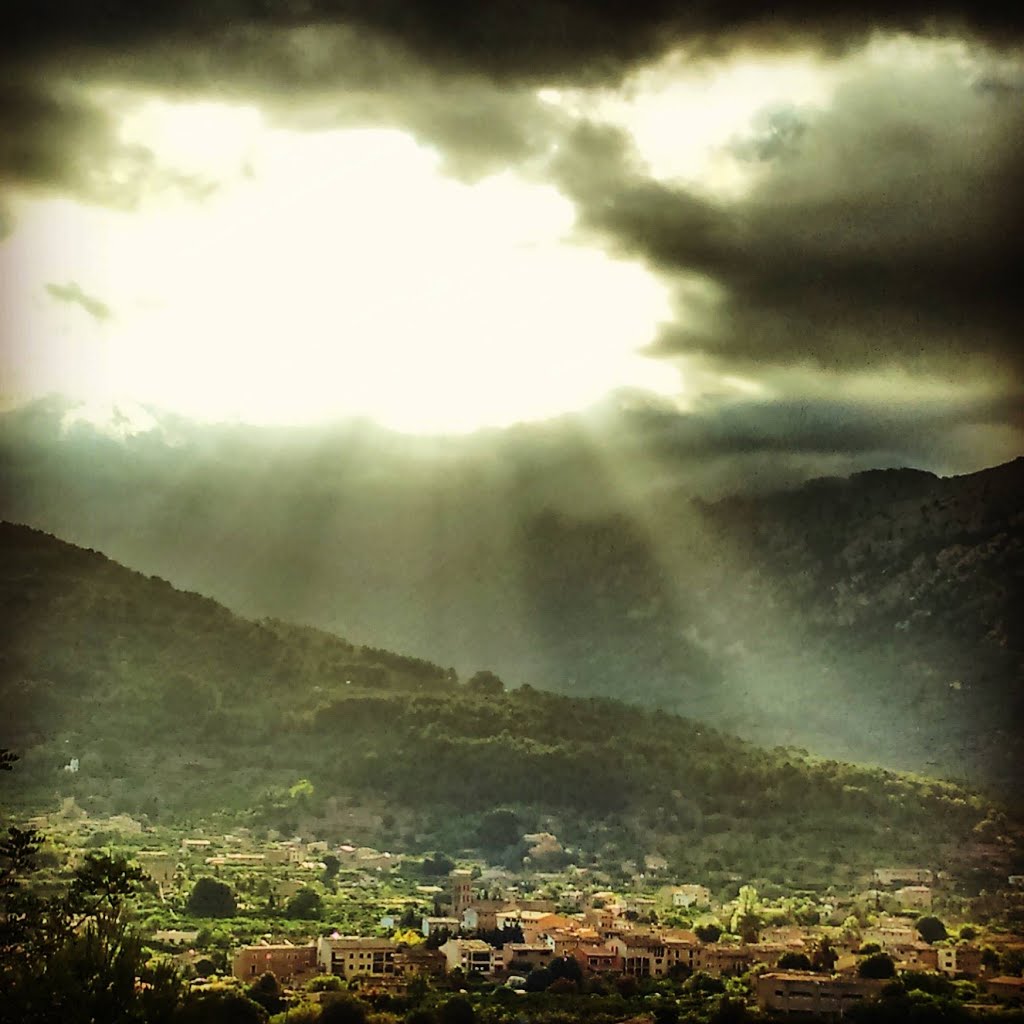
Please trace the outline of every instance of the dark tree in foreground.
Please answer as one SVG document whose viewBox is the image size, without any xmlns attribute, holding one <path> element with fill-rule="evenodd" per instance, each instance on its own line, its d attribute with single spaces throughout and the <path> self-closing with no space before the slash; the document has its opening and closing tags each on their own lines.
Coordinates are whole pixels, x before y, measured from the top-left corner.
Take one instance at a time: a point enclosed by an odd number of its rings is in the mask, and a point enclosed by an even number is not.
<svg viewBox="0 0 1024 1024">
<path fill-rule="evenodd" d="M 239 992 L 228 989 L 219 989 L 189 995 L 174 1019 L 174 1024 L 266 1024 L 268 1017 L 267 1011 L 260 1005 Z"/>
<path fill-rule="evenodd" d="M 441 1006 L 439 1015 L 441 1024 L 475 1024 L 476 1016 L 472 1003 L 464 996 L 459 995 L 450 999 Z"/>
</svg>

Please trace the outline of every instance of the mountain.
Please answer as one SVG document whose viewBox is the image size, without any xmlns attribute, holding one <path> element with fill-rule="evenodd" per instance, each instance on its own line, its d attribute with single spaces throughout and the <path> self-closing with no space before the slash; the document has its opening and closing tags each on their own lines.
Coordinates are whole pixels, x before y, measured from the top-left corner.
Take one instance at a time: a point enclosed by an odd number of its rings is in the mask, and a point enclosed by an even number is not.
<svg viewBox="0 0 1024 1024">
<path fill-rule="evenodd" d="M 952 865 L 981 838 L 1003 843 L 999 871 L 1016 864 L 1016 834 L 988 801 L 950 784 L 812 758 L 790 750 L 760 748 L 682 717 L 598 699 L 574 699 L 524 687 L 507 691 L 496 677 L 482 672 L 464 684 L 438 665 L 351 643 L 315 629 L 238 617 L 220 605 L 23 526 L 2 523 L 0 530 L 0 598 L 11 633 L 0 663 L 0 699 L 5 710 L 3 744 L 23 754 L 18 777 L 23 807 L 37 809 L 71 799 L 94 815 L 125 813 L 178 822 L 216 817 L 290 831 L 300 827 L 339 839 L 356 837 L 407 849 L 507 845 L 507 826 L 494 839 L 495 808 L 505 808 L 523 832 L 553 827 L 581 861 L 662 851 L 677 870 L 725 881 L 737 872 L 779 885 L 812 886 L 852 880 L 899 848 L 901 858 L 932 865 Z"/>
<path fill-rule="evenodd" d="M 723 497 L 721 490 L 751 482 L 734 475 L 712 479 L 672 452 L 638 440 L 635 422 L 621 414 L 446 439 L 402 437 L 361 422 L 316 430 L 204 426 L 171 417 L 123 416 L 98 427 L 54 400 L 0 416 L 0 515 L 107 552 L 125 564 L 216 599 L 240 614 L 304 622 L 368 645 L 407 651 L 465 675 L 487 665 L 506 679 L 574 695 L 596 695 L 671 710 L 759 741 L 795 745 L 822 754 L 1012 788 L 1022 779 L 1021 620 L 1022 460 L 970 475 L 944 478 L 913 469 L 867 470 L 845 478 L 762 480 L 758 491 Z"/>
</svg>

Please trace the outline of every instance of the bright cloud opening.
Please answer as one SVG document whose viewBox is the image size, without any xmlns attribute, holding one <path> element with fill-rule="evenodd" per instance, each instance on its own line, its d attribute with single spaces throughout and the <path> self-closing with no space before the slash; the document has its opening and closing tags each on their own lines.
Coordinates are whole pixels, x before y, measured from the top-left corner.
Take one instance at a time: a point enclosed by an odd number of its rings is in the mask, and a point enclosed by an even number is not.
<svg viewBox="0 0 1024 1024">
<path fill-rule="evenodd" d="M 436 155 L 400 132 L 383 129 L 305 133 L 269 129 L 253 109 L 210 104 L 172 105 L 154 102 L 138 105 L 124 117 L 123 138 L 153 151 L 159 165 L 177 172 L 224 176 L 220 187 L 199 204 L 171 194 L 127 214 L 62 200 L 20 197 L 13 204 L 17 229 L 0 251 L 16 293 L 14 343 L 6 354 L 4 392 L 28 395 L 60 390 L 91 401 L 129 397 L 204 418 L 272 422 L 304 422 L 360 415 L 408 431 L 460 431 L 544 417 L 587 405 L 616 387 L 635 386 L 668 393 L 678 385 L 677 372 L 637 353 L 671 314 L 665 287 L 642 266 L 569 243 L 575 208 L 552 187 L 526 183 L 509 172 L 470 186 L 443 177 Z M 90 315 L 88 303 L 60 301 L 55 295 L 79 293 L 97 297 L 112 313 L 102 320 Z"/>
</svg>

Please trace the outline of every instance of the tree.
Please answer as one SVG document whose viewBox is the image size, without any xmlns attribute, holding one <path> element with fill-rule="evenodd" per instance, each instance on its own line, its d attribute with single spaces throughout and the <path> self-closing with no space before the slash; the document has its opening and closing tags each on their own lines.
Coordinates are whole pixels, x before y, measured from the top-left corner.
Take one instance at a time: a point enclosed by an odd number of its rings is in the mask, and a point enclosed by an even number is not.
<svg viewBox="0 0 1024 1024">
<path fill-rule="evenodd" d="M 726 988 L 725 983 L 721 978 L 715 977 L 703 971 L 697 971 L 683 983 L 683 991 L 688 994 L 705 996 L 723 994 Z"/>
<path fill-rule="evenodd" d="M 713 922 L 697 925 L 694 929 L 694 933 L 701 942 L 709 943 L 713 943 L 718 941 L 722 934 L 722 928 Z"/>
<path fill-rule="evenodd" d="M 476 1024 L 476 1015 L 472 1004 L 465 996 L 457 995 L 445 1002 L 440 1008 L 439 1016 L 441 1024 Z"/>
<path fill-rule="evenodd" d="M 328 853 L 323 858 L 324 870 L 322 880 L 326 883 L 330 883 L 337 875 L 341 866 L 341 862 L 338 857 L 333 854 Z"/>
<path fill-rule="evenodd" d="M 191 916 L 223 918 L 235 916 L 237 908 L 234 894 L 227 884 L 211 877 L 203 877 L 196 882 L 186 904 L 186 910 Z"/>
<path fill-rule="evenodd" d="M 740 888 L 736 908 L 731 921 L 731 931 L 739 936 L 746 942 L 756 942 L 763 922 L 759 910 L 758 894 L 756 889 L 749 885 L 745 885 Z"/>
<path fill-rule="evenodd" d="M 540 992 L 546 990 L 553 979 L 550 971 L 545 967 L 537 967 L 532 969 L 526 977 L 525 988 L 526 992 Z"/>
<path fill-rule="evenodd" d="M 275 1014 L 282 1011 L 286 1004 L 276 977 L 272 972 L 264 972 L 256 982 L 247 989 L 246 996 L 263 1007 L 270 1014 Z"/>
<path fill-rule="evenodd" d="M 347 993 L 343 993 L 333 998 L 322 1006 L 320 1024 L 366 1024 L 367 1016 L 367 1006 L 359 999 Z"/>
<path fill-rule="evenodd" d="M 822 937 L 815 945 L 811 954 L 812 970 L 830 972 L 834 969 L 839 956 L 826 937 Z"/>
<path fill-rule="evenodd" d="M 336 975 L 331 974 L 329 975 L 319 975 L 310 980 L 306 987 L 308 991 L 313 992 L 338 991 L 342 991 L 342 982 L 340 977 Z"/>
<path fill-rule="evenodd" d="M 482 815 L 477 830 L 477 840 L 480 845 L 490 850 L 502 850 L 519 842 L 523 830 L 521 821 L 514 811 L 504 808 L 495 808 Z"/>
<path fill-rule="evenodd" d="M 891 956 L 882 952 L 870 954 L 858 966 L 858 975 L 863 978 L 878 979 L 890 979 L 896 976 L 895 964 Z"/>
<path fill-rule="evenodd" d="M 241 993 L 230 989 L 217 989 L 203 992 L 192 993 L 186 998 L 174 1020 L 174 1024 L 266 1024 L 268 1017 L 267 1011 L 260 1005 Z"/>
<path fill-rule="evenodd" d="M 930 944 L 946 939 L 948 935 L 945 925 L 939 918 L 933 915 L 924 915 L 915 922 L 915 926 L 923 939 Z"/>
<path fill-rule="evenodd" d="M 787 951 L 780 956 L 777 962 L 777 966 L 781 969 L 786 970 L 801 971 L 808 971 L 812 969 L 812 961 L 806 954 L 801 952 Z"/>
<path fill-rule="evenodd" d="M 571 956 L 561 956 L 551 960 L 547 968 L 553 981 L 562 979 L 566 979 L 578 984 L 582 982 L 583 976 L 582 968 L 576 958 Z"/>
<path fill-rule="evenodd" d="M 323 901 L 321 895 L 313 889 L 304 888 L 296 892 L 287 903 L 285 912 L 287 917 L 295 919 L 310 920 L 318 920 L 323 914 Z"/>
<path fill-rule="evenodd" d="M 502 680 L 493 672 L 486 670 L 482 670 L 475 673 L 467 682 L 467 688 L 476 694 L 483 696 L 496 696 L 502 694 L 505 688 Z"/>
</svg>

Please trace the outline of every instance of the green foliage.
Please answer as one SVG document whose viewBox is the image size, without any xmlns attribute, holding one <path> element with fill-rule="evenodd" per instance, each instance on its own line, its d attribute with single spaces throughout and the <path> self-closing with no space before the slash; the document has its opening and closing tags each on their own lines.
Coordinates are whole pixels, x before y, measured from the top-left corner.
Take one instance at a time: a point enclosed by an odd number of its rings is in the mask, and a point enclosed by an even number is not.
<svg viewBox="0 0 1024 1024">
<path fill-rule="evenodd" d="M 320 1020 L 320 1024 L 366 1024 L 368 1012 L 367 1005 L 355 996 L 345 993 L 341 993 L 322 1005 Z"/>
<path fill-rule="evenodd" d="M 892 957 L 882 952 L 876 952 L 869 955 L 858 964 L 857 972 L 860 977 L 874 979 L 884 979 L 896 977 L 896 970 Z"/>
<path fill-rule="evenodd" d="M 502 694 L 505 689 L 503 681 L 493 672 L 486 670 L 479 670 L 467 682 L 467 688 L 472 692 L 480 696 L 496 696 Z"/>
<path fill-rule="evenodd" d="M 787 951 L 780 956 L 777 962 L 777 967 L 784 970 L 803 971 L 809 971 L 813 967 L 811 959 L 804 953 L 799 952 Z"/>
<path fill-rule="evenodd" d="M 249 622 L 208 601 L 32 531 L 13 529 L 6 533 L 4 584 L 14 611 L 35 629 L 12 629 L 8 663 L 26 671 L 0 673 L 0 702 L 32 703 L 33 772 L 29 779 L 36 802 L 51 801 L 54 785 L 87 805 L 153 816 L 224 811 L 288 832 L 322 809 L 323 794 L 350 795 L 420 819 L 449 831 L 452 850 L 476 842 L 515 865 L 522 861 L 517 832 L 544 812 L 566 818 L 573 845 L 594 843 L 595 821 L 612 822 L 626 848 L 638 841 L 632 833 L 688 836 L 687 856 L 694 869 L 710 874 L 728 869 L 755 878 L 825 876 L 865 869 L 889 850 L 894 829 L 907 838 L 909 858 L 965 837 L 990 811 L 983 801 L 952 785 L 813 759 L 789 749 L 764 750 L 683 718 L 602 699 L 571 699 L 525 687 L 504 693 L 494 684 L 454 687 L 449 670 L 276 621 Z M 167 706 L 164 697 L 173 690 L 195 696 L 194 715 Z M 82 755 L 82 772 L 54 777 L 59 761 L 70 750 Z M 425 877 L 446 876 L 452 862 L 440 854 L 424 862 Z M 51 697 L 29 702 L 22 682 L 28 673 Z M 752 935 L 758 925 L 756 905 L 735 922 L 738 929 Z M 77 749 L 83 735 L 89 735 L 89 752 Z M 59 599 L 61 615 L 47 611 Z M 845 837 L 838 853 L 833 836 Z"/>
<path fill-rule="evenodd" d="M 735 911 L 733 915 L 730 927 L 732 933 L 740 936 L 743 941 L 752 943 L 757 941 L 760 929 L 763 923 L 757 890 L 752 885 L 745 885 L 740 888 Z"/>
<path fill-rule="evenodd" d="M 945 925 L 939 918 L 933 915 L 924 915 L 915 922 L 915 926 L 923 939 L 929 943 L 934 943 L 946 939 L 948 935 Z"/>
<path fill-rule="evenodd" d="M 289 900 L 286 906 L 286 916 L 293 919 L 312 920 L 319 920 L 323 915 L 324 908 L 322 896 L 315 890 L 308 888 L 303 888 L 294 894 Z"/>
<path fill-rule="evenodd" d="M 11 828 L 0 852 L 0 1023 L 13 1024 L 30 1021 L 40 1024 L 86 1024 L 98 1021 L 118 1021 L 127 1024 L 170 1024 L 182 992 L 182 981 L 170 967 L 145 967 L 141 944 L 128 922 L 127 901 L 143 877 L 141 871 L 122 858 L 90 853 L 62 893 L 46 897 L 36 894 L 29 885 L 38 835 Z"/>
<path fill-rule="evenodd" d="M 721 994 L 725 992 L 725 984 L 723 980 L 701 971 L 695 971 L 682 985 L 683 992 L 689 995 L 699 995 L 704 996 Z"/>
<path fill-rule="evenodd" d="M 917 990 L 938 996 L 951 997 L 957 992 L 953 982 L 944 975 L 927 972 L 903 971 L 900 976 L 904 988 L 909 991 Z"/>
<path fill-rule="evenodd" d="M 186 910 L 191 916 L 202 917 L 226 918 L 233 916 L 237 910 L 235 898 L 231 889 L 226 883 L 210 877 L 202 877 L 195 883 L 186 905 Z"/>
<path fill-rule="evenodd" d="M 838 959 L 838 954 L 825 936 L 816 942 L 811 954 L 812 969 L 816 971 L 829 972 L 833 970 Z"/>
<path fill-rule="evenodd" d="M 184 1001 L 174 1019 L 174 1024 L 266 1024 L 269 1015 L 264 1007 L 236 990 L 230 989 L 210 989 L 212 990 L 191 993 Z"/>
<path fill-rule="evenodd" d="M 700 941 L 708 943 L 717 942 L 723 933 L 723 929 L 714 923 L 704 923 L 694 927 L 694 933 Z"/>
<path fill-rule="evenodd" d="M 519 842 L 523 831 L 523 826 L 518 815 L 512 810 L 505 808 L 497 808 L 485 812 L 481 817 L 476 834 L 476 838 L 481 847 L 490 850 L 502 850 Z"/>
<path fill-rule="evenodd" d="M 279 1013 L 285 1006 L 285 1001 L 282 992 L 275 975 L 271 972 L 265 972 L 250 986 L 246 990 L 247 997 L 260 1005 L 270 1014 Z"/>
<path fill-rule="evenodd" d="M 526 977 L 525 988 L 526 992 L 540 992 L 546 990 L 553 980 L 553 977 L 549 969 L 545 967 L 536 967 L 531 969 Z"/>
<path fill-rule="evenodd" d="M 330 974 L 325 975 L 319 975 L 311 979 L 306 986 L 307 990 L 311 992 L 338 991 L 342 991 L 343 986 L 341 978 L 336 975 Z"/>
<path fill-rule="evenodd" d="M 449 999 L 440 1006 L 439 1017 L 440 1024 L 476 1024 L 476 1013 L 470 1000 L 463 996 L 459 995 Z"/>
</svg>

